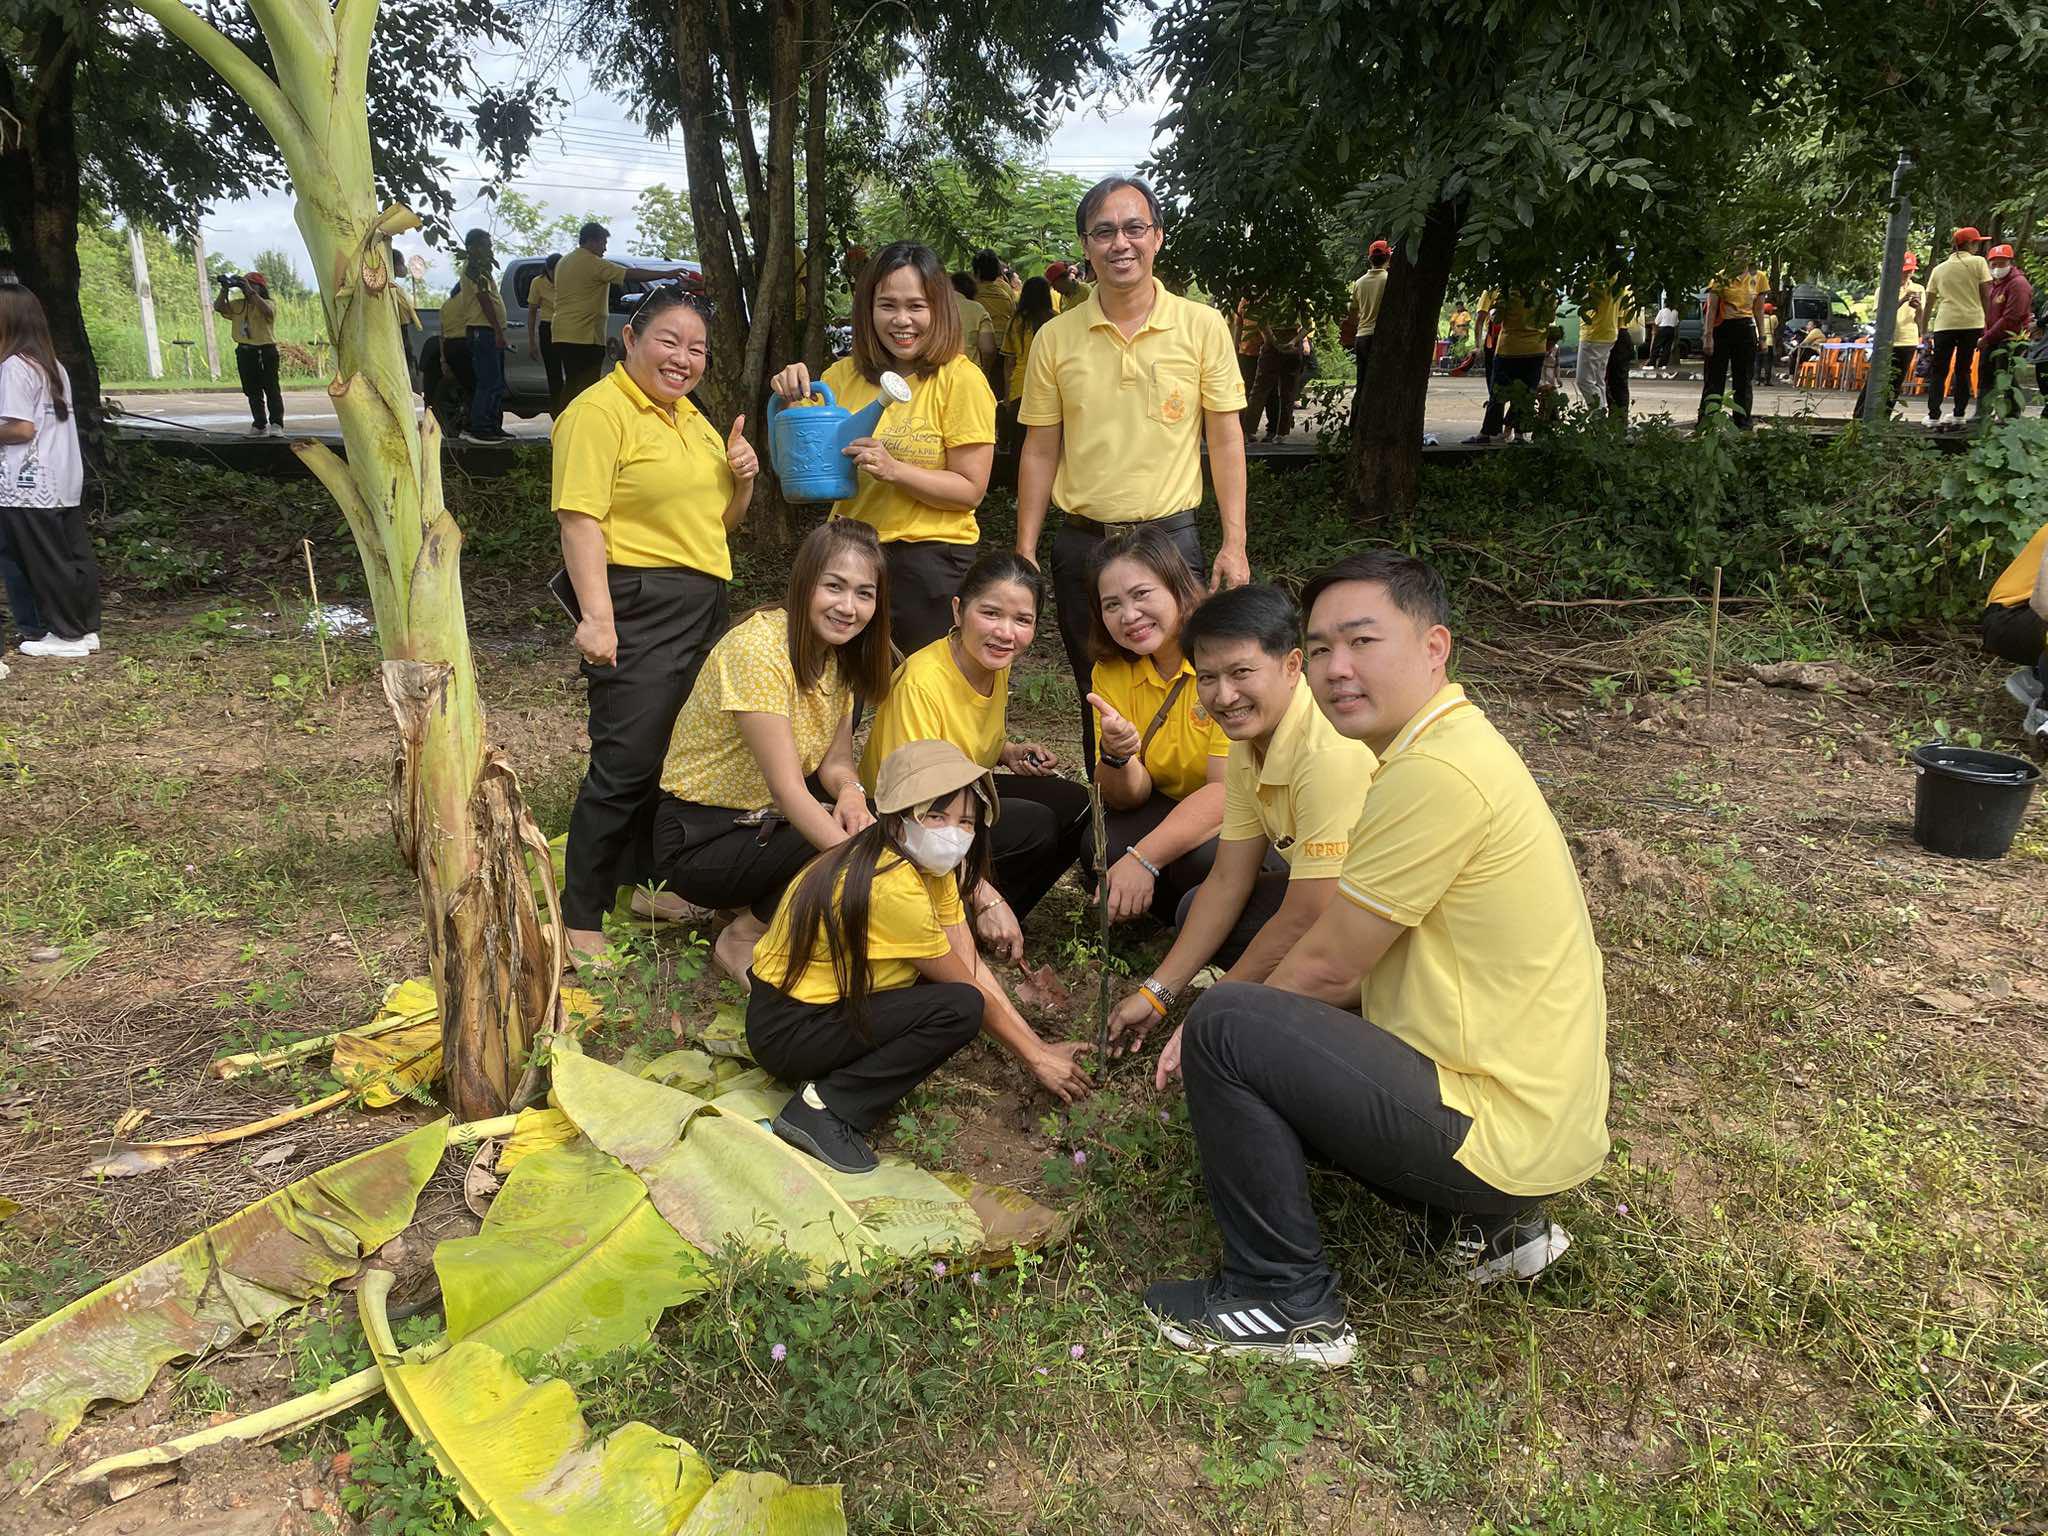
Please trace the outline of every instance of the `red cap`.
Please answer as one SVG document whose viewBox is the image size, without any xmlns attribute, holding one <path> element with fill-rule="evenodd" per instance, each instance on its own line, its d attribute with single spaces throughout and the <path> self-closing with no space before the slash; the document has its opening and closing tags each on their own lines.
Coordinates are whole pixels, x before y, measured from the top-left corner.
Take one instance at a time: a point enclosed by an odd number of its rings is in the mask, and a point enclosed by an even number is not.
<svg viewBox="0 0 2048 1536">
<path fill-rule="evenodd" d="M 1378 255 L 1391 255 L 1391 246 L 1386 240 L 1380 239 L 1372 242 L 1368 252 L 1369 256 Z"/>
<path fill-rule="evenodd" d="M 1964 227 L 1956 231 L 1953 237 L 1953 246 L 1959 249 L 1965 245 L 1980 242 L 1986 238 L 1974 227 Z"/>
<path fill-rule="evenodd" d="M 1072 270 L 1070 264 L 1063 260 L 1051 262 L 1045 269 L 1043 275 L 1048 282 L 1055 284 L 1067 278 Z"/>
<path fill-rule="evenodd" d="M 242 274 L 243 282 L 267 287 L 267 280 L 262 272 L 250 271 Z"/>
<path fill-rule="evenodd" d="M 2014 259 L 2014 248 L 2009 244 L 2000 244 L 1992 248 L 1988 253 L 1988 259 L 1993 260 L 2003 259 L 2009 261 Z"/>
<path fill-rule="evenodd" d="M 1775 306 L 1768 302 L 1763 305 L 1764 313 L 1775 313 Z"/>
<path fill-rule="evenodd" d="M 1919 263 L 1915 253 L 1909 251 L 1904 254 L 1903 263 L 1903 271 L 1909 273 L 1916 271 Z"/>
</svg>

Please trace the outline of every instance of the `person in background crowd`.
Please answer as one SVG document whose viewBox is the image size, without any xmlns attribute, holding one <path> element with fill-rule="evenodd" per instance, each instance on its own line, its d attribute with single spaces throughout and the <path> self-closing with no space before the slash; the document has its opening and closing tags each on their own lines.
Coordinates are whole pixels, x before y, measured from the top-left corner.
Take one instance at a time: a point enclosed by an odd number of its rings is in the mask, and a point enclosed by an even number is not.
<svg viewBox="0 0 2048 1536">
<path fill-rule="evenodd" d="M 924 741 L 901 746 L 882 763 L 877 777 L 875 821 L 815 857 L 786 893 L 751 956 L 746 1017 L 748 1048 L 758 1065 L 797 1088 L 770 1124 L 776 1135 L 844 1175 L 866 1174 L 880 1165 L 865 1137 L 907 1093 L 987 1027 L 1063 1103 L 1087 1096 L 1091 1085 L 1077 1058 L 1092 1047 L 1086 1042 L 1046 1042 L 1032 1030 L 982 961 L 966 925 L 961 891 L 986 883 L 991 835 L 1004 811 L 989 775 L 947 741 Z"/>
<path fill-rule="evenodd" d="M 551 415 L 559 415 L 562 408 L 563 372 L 560 357 L 554 343 L 552 326 L 555 290 L 553 278 L 561 259 L 557 253 L 546 257 L 544 272 L 532 278 L 528 285 L 527 308 L 527 351 L 529 357 L 542 360 L 547 379 Z"/>
<path fill-rule="evenodd" d="M 1927 290 L 1915 280 L 1917 256 L 1909 250 L 1904 254 L 1898 304 L 1894 315 L 1894 335 L 1890 355 L 1890 399 L 1892 412 L 1896 416 L 1904 399 L 1903 390 L 1909 368 L 1920 345 L 1920 324 Z M 1855 415 L 1861 415 L 1870 377 L 1868 373 L 1857 397 Z"/>
<path fill-rule="evenodd" d="M 1544 289 L 1532 297 L 1519 289 L 1509 290 L 1492 304 L 1482 303 L 1499 321 L 1501 328 L 1490 365 L 1488 400 L 1480 433 L 1466 441 L 1485 444 L 1503 439 L 1526 441 L 1534 423 L 1525 400 L 1544 387 L 1544 370 L 1550 346 L 1549 327 L 1557 306 L 1555 296 Z"/>
<path fill-rule="evenodd" d="M 1230 327 L 1238 371 L 1248 402 L 1243 417 L 1243 430 L 1248 440 L 1256 430 L 1258 420 L 1250 405 L 1259 359 L 1264 346 L 1263 327 L 1248 297 L 1238 299 L 1231 318 Z"/>
<path fill-rule="evenodd" d="M 1800 337 L 1796 344 L 1790 361 L 1796 378 L 1797 371 L 1810 361 L 1817 364 L 1823 353 L 1827 337 L 1817 321 L 1810 321 L 1807 329 Z"/>
<path fill-rule="evenodd" d="M 1734 275 L 1719 274 L 1707 289 L 1702 329 L 1702 353 L 1706 363 L 1698 419 L 1704 421 L 1708 403 L 1732 394 L 1732 405 L 1724 405 L 1739 430 L 1751 428 L 1755 355 L 1763 295 L 1767 282 L 1747 253 L 1737 252 Z"/>
<path fill-rule="evenodd" d="M 232 297 L 236 284 L 227 278 L 212 306 L 214 312 L 228 318 L 234 342 L 238 378 L 252 415 L 252 435 L 283 436 L 283 407 L 280 380 L 280 359 L 275 337 L 276 305 L 270 294 L 264 273 L 249 271 L 239 278 L 240 295 Z"/>
<path fill-rule="evenodd" d="M 574 635 L 588 692 L 590 759 L 569 822 L 562 907 L 570 948 L 583 957 L 605 949 L 602 921 L 623 885 L 639 886 L 653 874 L 654 802 L 673 725 L 726 621 L 725 585 L 732 575 L 728 536 L 748 510 L 759 468 L 758 455 L 743 437 L 743 415 L 723 438 L 687 397 L 701 378 L 708 359 L 708 326 L 702 303 L 671 285 L 651 292 L 623 331 L 624 357 L 612 374 L 571 402 L 553 428 L 552 501 L 561 532 L 563 562 L 582 614 Z M 658 916 L 681 917 L 680 902 L 660 894 L 635 897 L 636 909 Z"/>
<path fill-rule="evenodd" d="M 1000 369 L 1000 341 L 987 310 L 974 296 L 977 285 L 971 273 L 953 272 L 949 277 L 955 292 L 955 305 L 961 326 L 962 349 L 982 370 L 989 380 L 992 394 Z"/>
<path fill-rule="evenodd" d="M 1055 307 L 1060 309 L 1083 301 L 1092 295 L 1094 286 L 1077 276 L 1077 264 L 1059 259 L 1047 265 L 1044 275 L 1058 301 Z"/>
<path fill-rule="evenodd" d="M 1477 304 L 1474 335 L 1481 360 L 1482 375 L 1491 397 L 1493 371 L 1501 325 L 1499 291 L 1490 289 L 1482 293 Z"/>
<path fill-rule="evenodd" d="M 467 332 L 473 380 L 470 411 L 465 438 L 484 443 L 508 441 L 511 435 L 501 425 L 506 384 L 504 356 L 509 347 L 504 301 L 498 291 L 493 248 L 488 231 L 473 228 L 465 238 L 459 287 L 475 307 Z"/>
<path fill-rule="evenodd" d="M 2048 745 L 2048 524 L 2043 524 L 1992 585 L 1979 629 L 1985 651 L 2015 663 L 2019 669 L 2007 679 L 2005 687 L 2028 711 L 2023 724 L 2024 732 Z"/>
<path fill-rule="evenodd" d="M 853 301 L 854 351 L 830 366 L 822 377 L 842 408 L 857 412 L 879 397 L 882 373 L 898 373 L 912 389 L 909 402 L 887 404 L 872 436 L 856 439 L 843 450 L 857 467 L 857 493 L 833 505 L 834 518 L 851 518 L 872 527 L 881 543 L 889 570 L 890 605 L 882 621 L 888 639 L 905 655 L 918 650 L 949 631 L 954 594 L 975 558 L 980 532 L 976 514 L 992 473 L 996 435 L 995 401 L 985 376 L 963 353 L 950 278 L 933 250 L 913 242 L 896 242 L 882 248 L 866 265 Z M 813 389 L 807 366 L 795 361 L 776 373 L 770 387 L 792 406 L 811 398 Z"/>
<path fill-rule="evenodd" d="M 1980 253 L 1985 239 L 1973 226 L 1956 230 L 1952 240 L 1952 253 L 1935 267 L 1928 280 L 1923 329 L 1928 333 L 1931 350 L 1927 392 L 1929 425 L 1940 430 L 1944 395 L 1954 402 L 1949 427 L 1960 428 L 1969 412 L 1972 391 L 1971 370 L 1990 304 L 1991 269 Z"/>
<path fill-rule="evenodd" d="M 1677 377 L 1677 354 L 1680 317 L 1679 310 L 1667 300 L 1657 309 L 1655 317 L 1655 335 L 1650 348 L 1649 362 L 1653 377 Z"/>
<path fill-rule="evenodd" d="M 2001 244 L 1992 248 L 1987 256 L 1991 282 L 1986 308 L 1986 322 L 1979 345 L 1980 417 L 1986 413 L 1986 400 L 1993 415 L 2018 410 L 2018 384 L 2013 376 L 2022 354 L 2021 344 L 2033 324 L 2033 290 L 2026 276 L 2016 266 L 2013 245 Z"/>
<path fill-rule="evenodd" d="M 1001 441 L 1012 452 L 1021 440 L 1022 429 L 1017 424 L 1030 348 L 1037 333 L 1057 312 L 1053 290 L 1046 278 L 1034 277 L 1024 283 L 1002 344 L 1003 372 L 1008 381 L 1008 397 L 1001 403 L 1000 414 L 1004 429 Z"/>
<path fill-rule="evenodd" d="M 83 487 L 82 460 L 70 379 L 56 355 L 46 315 L 37 297 L 18 282 L 0 283 L 0 570 L 23 656 L 81 660 L 99 650 L 102 619 L 99 574 L 81 506 Z"/>
<path fill-rule="evenodd" d="M 1270 320 L 1260 327 L 1260 351 L 1246 413 L 1247 437 L 1257 425 L 1262 409 L 1265 416 L 1264 442 L 1278 443 L 1293 433 L 1294 407 L 1307 369 L 1311 344 L 1311 329 L 1304 314 L 1297 309 L 1277 321 Z"/>
<path fill-rule="evenodd" d="M 1617 317 L 1617 334 L 1614 346 L 1609 355 L 1606 373 L 1606 398 L 1610 415 L 1625 425 L 1629 421 L 1631 402 L 1630 380 L 1637 353 L 1633 329 L 1642 318 L 1632 292 L 1625 287 L 1621 293 Z"/>
<path fill-rule="evenodd" d="M 984 249 L 976 254 L 971 265 L 976 281 L 975 297 L 987 311 L 998 340 L 1007 335 L 1015 309 L 1017 292 L 1005 277 L 1006 265 L 992 250 Z M 996 377 L 991 380 L 996 399 L 1009 399 L 1008 381 L 999 362 Z"/>
<path fill-rule="evenodd" d="M 1773 384 L 1773 369 L 1781 331 L 1780 320 L 1774 304 L 1766 301 L 1762 307 L 1762 315 L 1759 324 L 1756 363 L 1756 378 L 1758 383 L 1767 387 Z"/>
<path fill-rule="evenodd" d="M 1454 357 L 1462 354 L 1470 348 L 1472 324 L 1472 315 L 1463 301 L 1455 301 L 1449 322 L 1449 332 Z"/>
<path fill-rule="evenodd" d="M 1352 333 L 1349 341 L 1356 363 L 1356 379 L 1348 416 L 1348 430 L 1354 437 L 1359 432 L 1365 397 L 1366 370 L 1388 277 L 1391 248 L 1387 240 L 1377 239 L 1368 248 L 1368 270 L 1352 283 L 1344 327 Z"/>
<path fill-rule="evenodd" d="M 1620 328 L 1621 294 L 1617 281 L 1604 277 L 1595 283 L 1581 302 L 1582 317 L 1575 372 L 1577 391 L 1582 404 L 1589 410 L 1608 411 L 1608 365 Z"/>
<path fill-rule="evenodd" d="M 1028 430 L 1018 467 L 1016 551 L 1034 562 L 1048 505 L 1056 500 L 1065 515 L 1052 550 L 1052 575 L 1062 636 L 1077 683 L 1092 670 L 1090 634 L 1098 619 L 1091 563 L 1102 539 L 1135 523 L 1157 526 L 1196 570 L 1202 568 L 1196 509 L 1202 500 L 1201 448 L 1206 444 L 1222 536 L 1210 578 L 1219 589 L 1249 580 L 1245 517 L 1244 392 L 1233 362 L 1228 326 L 1219 311 L 1172 294 L 1152 273 L 1164 237 L 1157 197 L 1141 180 L 1117 176 L 1098 182 L 1079 202 L 1075 223 L 1091 254 L 1097 285 L 1091 301 L 1054 318 L 1034 338 L 1019 419 Z M 1084 708 L 1081 723 L 1083 762 L 1094 760 L 1095 715 Z"/>
<path fill-rule="evenodd" d="M 445 436 L 460 436 L 467 426 L 475 382 L 468 339 L 468 329 L 481 312 L 462 284 L 458 282 L 441 306 L 439 313 L 440 332 L 437 343 L 441 359 L 443 384 L 440 407 L 436 412 Z"/>
<path fill-rule="evenodd" d="M 603 372 L 609 335 L 610 287 L 616 283 L 652 284 L 672 278 L 674 274 L 622 265 L 605 259 L 609 230 L 594 221 L 581 226 L 577 248 L 564 256 L 553 271 L 554 293 L 553 338 L 563 373 L 562 408 L 597 381 Z"/>
</svg>

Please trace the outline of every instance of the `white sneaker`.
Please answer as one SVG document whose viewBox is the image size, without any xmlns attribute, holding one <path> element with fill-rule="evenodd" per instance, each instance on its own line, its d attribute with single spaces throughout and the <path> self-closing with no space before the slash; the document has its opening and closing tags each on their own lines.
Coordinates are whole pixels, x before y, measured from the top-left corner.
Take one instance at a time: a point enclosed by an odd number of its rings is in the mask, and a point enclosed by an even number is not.
<svg viewBox="0 0 2048 1536">
<path fill-rule="evenodd" d="M 285 437 L 287 434 L 281 423 L 275 422 L 268 427 L 268 435 L 275 437 Z"/>
<path fill-rule="evenodd" d="M 268 435 L 268 431 L 265 426 L 252 424 L 252 426 L 247 430 L 245 435 L 252 437 L 263 437 Z"/>
<path fill-rule="evenodd" d="M 2043 703 L 2044 690 L 2042 681 L 2032 667 L 2022 667 L 2010 674 L 2005 681 L 2004 688 L 2014 700 L 2031 709 Z"/>
<path fill-rule="evenodd" d="M 81 637 L 80 643 L 84 645 L 90 653 L 98 653 L 102 648 L 99 632 L 90 632 Z"/>
<path fill-rule="evenodd" d="M 92 652 L 83 638 L 75 641 L 66 641 L 51 634 L 41 639 L 22 643 L 19 647 L 19 653 L 25 656 L 50 658 L 81 659 L 88 657 Z"/>
</svg>

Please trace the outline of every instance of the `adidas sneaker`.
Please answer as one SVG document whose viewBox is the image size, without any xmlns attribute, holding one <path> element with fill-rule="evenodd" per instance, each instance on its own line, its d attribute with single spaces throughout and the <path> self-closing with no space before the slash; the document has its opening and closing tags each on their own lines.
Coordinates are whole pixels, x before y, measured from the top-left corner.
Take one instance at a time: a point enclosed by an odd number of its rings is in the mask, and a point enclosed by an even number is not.
<svg viewBox="0 0 2048 1536">
<path fill-rule="evenodd" d="M 1215 1290 L 1210 1280 L 1190 1280 L 1155 1284 L 1145 1293 L 1144 1304 L 1155 1320 L 1162 1336 L 1177 1348 L 1197 1352 L 1256 1356 L 1286 1363 L 1304 1363 L 1327 1369 L 1343 1369 L 1356 1353 L 1356 1335 L 1337 1305 L 1310 1315 L 1298 1315 L 1279 1302 L 1226 1297 Z"/>
</svg>

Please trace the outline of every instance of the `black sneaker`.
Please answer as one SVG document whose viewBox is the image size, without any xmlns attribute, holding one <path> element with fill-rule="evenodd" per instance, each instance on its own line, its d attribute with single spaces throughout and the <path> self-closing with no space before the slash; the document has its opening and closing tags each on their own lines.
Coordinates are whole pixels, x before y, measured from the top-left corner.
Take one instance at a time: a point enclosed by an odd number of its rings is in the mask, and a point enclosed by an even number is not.
<svg viewBox="0 0 2048 1536">
<path fill-rule="evenodd" d="M 1356 1337 L 1339 1306 L 1301 1317 L 1276 1301 L 1231 1299 L 1214 1291 L 1208 1279 L 1156 1283 L 1145 1293 L 1144 1304 L 1157 1323 L 1161 1335 L 1177 1348 L 1204 1353 L 1259 1356 L 1283 1362 L 1311 1364 L 1329 1370 L 1349 1365 L 1356 1351 Z"/>
<path fill-rule="evenodd" d="M 1552 1222 L 1540 1206 L 1504 1219 L 1456 1216 L 1443 1252 L 1452 1269 L 1477 1286 L 1505 1280 L 1531 1281 L 1538 1277 L 1570 1247 L 1572 1239 L 1562 1227 Z"/>
<path fill-rule="evenodd" d="M 880 1165 L 878 1157 L 854 1129 L 825 1107 L 813 1083 L 807 1083 L 784 1104 L 770 1125 L 779 1138 L 839 1172 L 851 1175 L 871 1173 Z"/>
</svg>

